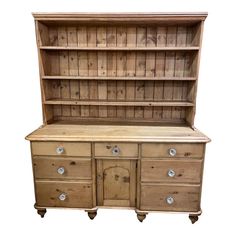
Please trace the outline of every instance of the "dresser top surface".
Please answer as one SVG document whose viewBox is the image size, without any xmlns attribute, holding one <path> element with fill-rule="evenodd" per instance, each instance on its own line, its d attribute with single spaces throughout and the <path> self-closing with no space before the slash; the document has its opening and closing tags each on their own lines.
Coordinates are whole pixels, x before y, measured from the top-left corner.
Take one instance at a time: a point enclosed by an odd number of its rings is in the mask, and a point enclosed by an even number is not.
<svg viewBox="0 0 236 236">
<path fill-rule="evenodd" d="M 209 138 L 199 131 L 185 126 L 135 126 L 101 125 L 72 125 L 54 124 L 42 126 L 27 136 L 26 139 L 32 141 L 98 141 L 96 142 L 105 141 L 135 142 L 192 142 L 205 143 L 210 141 Z"/>
</svg>

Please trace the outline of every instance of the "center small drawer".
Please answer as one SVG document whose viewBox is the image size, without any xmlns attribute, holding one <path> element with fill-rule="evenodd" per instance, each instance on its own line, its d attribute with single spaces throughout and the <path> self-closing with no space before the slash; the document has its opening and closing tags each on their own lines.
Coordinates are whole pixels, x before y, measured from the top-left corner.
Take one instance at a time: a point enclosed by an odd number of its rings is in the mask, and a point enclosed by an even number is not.
<svg viewBox="0 0 236 236">
<path fill-rule="evenodd" d="M 91 159 L 73 158 L 64 158 L 44 157 L 37 157 L 33 158 L 33 166 L 34 170 L 35 178 L 44 178 L 67 179 L 71 178 L 72 179 L 90 179 L 92 178 L 91 169 Z"/>
<path fill-rule="evenodd" d="M 95 156 L 98 157 L 138 157 L 138 144 L 130 143 L 95 143 Z"/>
<path fill-rule="evenodd" d="M 184 183 L 182 182 L 191 183 L 200 183 L 201 178 L 202 166 L 202 160 L 167 160 L 157 160 L 143 159 L 141 163 L 141 181 L 144 182 L 169 182 Z"/>
<path fill-rule="evenodd" d="M 170 157 L 174 158 L 177 157 L 177 158 L 181 157 L 186 158 L 202 158 L 204 155 L 204 144 L 194 143 L 188 144 L 190 143 L 167 143 L 163 144 L 159 143 L 149 143 L 145 144 L 142 144 L 142 152 L 141 150 L 142 157 L 154 157 L 161 158 Z"/>
<path fill-rule="evenodd" d="M 37 142 L 32 142 L 32 154 L 35 155 L 44 155 L 49 156 L 47 155 L 66 156 L 81 156 L 86 157 L 91 156 L 91 144 L 89 143 L 75 142 L 49 142 L 35 141 Z"/>
</svg>

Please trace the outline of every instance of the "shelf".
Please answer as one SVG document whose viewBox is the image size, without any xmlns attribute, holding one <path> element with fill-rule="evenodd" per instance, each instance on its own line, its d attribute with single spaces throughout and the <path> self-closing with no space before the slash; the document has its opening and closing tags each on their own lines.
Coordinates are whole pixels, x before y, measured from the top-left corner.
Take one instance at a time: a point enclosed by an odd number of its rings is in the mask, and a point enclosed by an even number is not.
<svg viewBox="0 0 236 236">
<path fill-rule="evenodd" d="M 149 107 L 156 106 L 174 106 L 187 107 L 191 107 L 195 105 L 191 102 L 183 101 L 161 101 L 155 102 L 157 101 L 115 101 L 95 100 L 60 100 L 54 99 L 52 100 L 47 100 L 43 103 L 45 104 L 52 105 L 75 105 L 102 106 L 151 106 Z"/>
<path fill-rule="evenodd" d="M 186 81 L 192 81 L 196 80 L 196 77 L 137 77 L 139 76 L 133 77 L 120 77 L 116 76 L 113 77 L 109 76 L 105 77 L 91 76 L 42 76 L 42 79 L 54 80 L 58 79 L 65 80 L 128 80 L 132 81 L 141 80 L 147 80 L 151 81 L 162 80 L 166 80 L 170 81 L 174 80 L 179 81 L 181 80 Z"/>
<path fill-rule="evenodd" d="M 194 51 L 199 50 L 199 47 L 197 46 L 193 46 L 175 47 L 80 47 L 62 46 L 40 46 L 40 49 L 45 50 L 79 50 L 88 51 L 92 50 L 99 51 Z"/>
</svg>

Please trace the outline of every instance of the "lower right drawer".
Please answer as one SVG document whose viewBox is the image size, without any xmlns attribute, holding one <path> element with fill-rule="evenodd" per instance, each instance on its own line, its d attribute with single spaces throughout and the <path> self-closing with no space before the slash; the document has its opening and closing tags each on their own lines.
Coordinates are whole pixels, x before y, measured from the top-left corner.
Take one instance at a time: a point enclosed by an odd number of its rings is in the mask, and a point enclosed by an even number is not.
<svg viewBox="0 0 236 236">
<path fill-rule="evenodd" d="M 159 184 L 141 184 L 141 189 L 140 208 L 141 210 L 166 211 L 172 211 L 191 212 L 195 212 L 200 210 L 200 185 L 177 185 L 169 184 L 171 185 Z"/>
</svg>

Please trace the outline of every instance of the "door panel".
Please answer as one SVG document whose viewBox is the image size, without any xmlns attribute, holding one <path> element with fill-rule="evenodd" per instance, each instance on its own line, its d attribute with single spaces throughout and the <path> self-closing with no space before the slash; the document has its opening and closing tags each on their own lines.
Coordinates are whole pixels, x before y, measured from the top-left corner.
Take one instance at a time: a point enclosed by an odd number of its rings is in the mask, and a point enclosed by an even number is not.
<svg viewBox="0 0 236 236">
<path fill-rule="evenodd" d="M 105 206 L 135 206 L 136 177 L 136 162 L 132 160 L 97 160 L 97 193 L 98 205 Z"/>
</svg>

